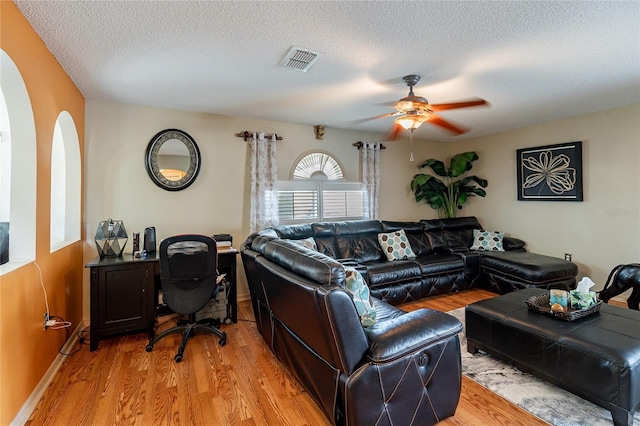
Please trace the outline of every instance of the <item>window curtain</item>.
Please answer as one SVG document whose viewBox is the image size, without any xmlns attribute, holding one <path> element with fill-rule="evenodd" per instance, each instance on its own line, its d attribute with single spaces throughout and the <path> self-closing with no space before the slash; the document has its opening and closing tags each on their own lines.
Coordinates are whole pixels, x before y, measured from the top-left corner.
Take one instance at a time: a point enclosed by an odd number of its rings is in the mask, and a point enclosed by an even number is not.
<svg viewBox="0 0 640 426">
<path fill-rule="evenodd" d="M 255 232 L 278 223 L 277 187 L 276 138 L 275 132 L 270 139 L 265 139 L 264 133 L 254 134 L 252 138 L 249 142 L 250 146 L 251 199 L 250 212 L 250 232 Z"/>
<path fill-rule="evenodd" d="M 381 143 L 364 142 L 361 149 L 362 161 L 362 174 L 364 197 L 364 210 L 363 215 L 365 219 L 378 219 L 380 175 L 380 157 Z"/>
</svg>

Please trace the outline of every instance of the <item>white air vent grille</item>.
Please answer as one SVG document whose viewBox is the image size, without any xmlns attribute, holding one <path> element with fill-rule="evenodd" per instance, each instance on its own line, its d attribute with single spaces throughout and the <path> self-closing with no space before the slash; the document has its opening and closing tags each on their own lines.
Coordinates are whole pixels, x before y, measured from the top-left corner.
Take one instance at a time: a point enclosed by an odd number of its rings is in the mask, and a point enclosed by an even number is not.
<svg viewBox="0 0 640 426">
<path fill-rule="evenodd" d="M 310 69 L 313 64 L 318 60 L 322 53 L 293 46 L 280 63 L 281 66 L 299 71 L 305 72 Z"/>
</svg>

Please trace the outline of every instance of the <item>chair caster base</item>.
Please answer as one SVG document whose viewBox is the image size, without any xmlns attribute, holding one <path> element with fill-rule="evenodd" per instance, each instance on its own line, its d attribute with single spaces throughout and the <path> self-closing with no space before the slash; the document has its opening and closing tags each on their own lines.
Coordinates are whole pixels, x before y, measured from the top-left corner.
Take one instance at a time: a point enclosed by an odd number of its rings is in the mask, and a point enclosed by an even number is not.
<svg viewBox="0 0 640 426">
<path fill-rule="evenodd" d="M 151 344 L 147 344 L 145 348 L 146 350 L 146 352 L 151 352 L 153 349 L 153 345 Z"/>
</svg>

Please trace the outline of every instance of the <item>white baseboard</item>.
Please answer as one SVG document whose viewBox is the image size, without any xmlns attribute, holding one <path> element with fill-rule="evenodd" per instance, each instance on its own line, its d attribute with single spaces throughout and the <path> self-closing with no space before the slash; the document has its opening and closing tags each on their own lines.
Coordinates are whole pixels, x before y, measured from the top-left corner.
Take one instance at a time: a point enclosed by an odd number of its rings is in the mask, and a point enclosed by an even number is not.
<svg viewBox="0 0 640 426">
<path fill-rule="evenodd" d="M 64 362 L 67 357 L 61 353 L 70 353 L 70 350 L 74 347 L 78 340 L 78 334 L 85 326 L 84 322 L 81 322 L 61 349 L 49 368 L 26 401 L 12 422 L 10 426 L 21 426 L 26 424 L 49 385 Z"/>
</svg>

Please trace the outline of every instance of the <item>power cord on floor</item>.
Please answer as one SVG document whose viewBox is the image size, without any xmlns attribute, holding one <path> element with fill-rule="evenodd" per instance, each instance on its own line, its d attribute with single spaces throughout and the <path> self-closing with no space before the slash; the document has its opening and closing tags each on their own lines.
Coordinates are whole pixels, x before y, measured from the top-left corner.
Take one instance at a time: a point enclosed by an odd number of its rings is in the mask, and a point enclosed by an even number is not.
<svg viewBox="0 0 640 426">
<path fill-rule="evenodd" d="M 80 350 L 82 346 L 78 346 L 78 348 L 67 353 L 63 352 L 62 349 L 69 340 L 70 332 L 69 334 L 68 326 L 58 327 L 60 328 L 55 328 L 55 326 L 52 326 L 49 328 L 54 329 L 64 329 L 66 334 L 64 342 L 62 344 L 59 349 L 59 354 L 66 356 L 70 356 L 74 354 Z M 64 321 L 64 319 L 60 317 L 53 316 L 50 318 L 58 318 L 61 320 L 59 321 L 55 321 L 54 319 L 54 322 L 59 323 L 69 323 L 69 325 L 71 325 L 68 321 Z"/>
</svg>

